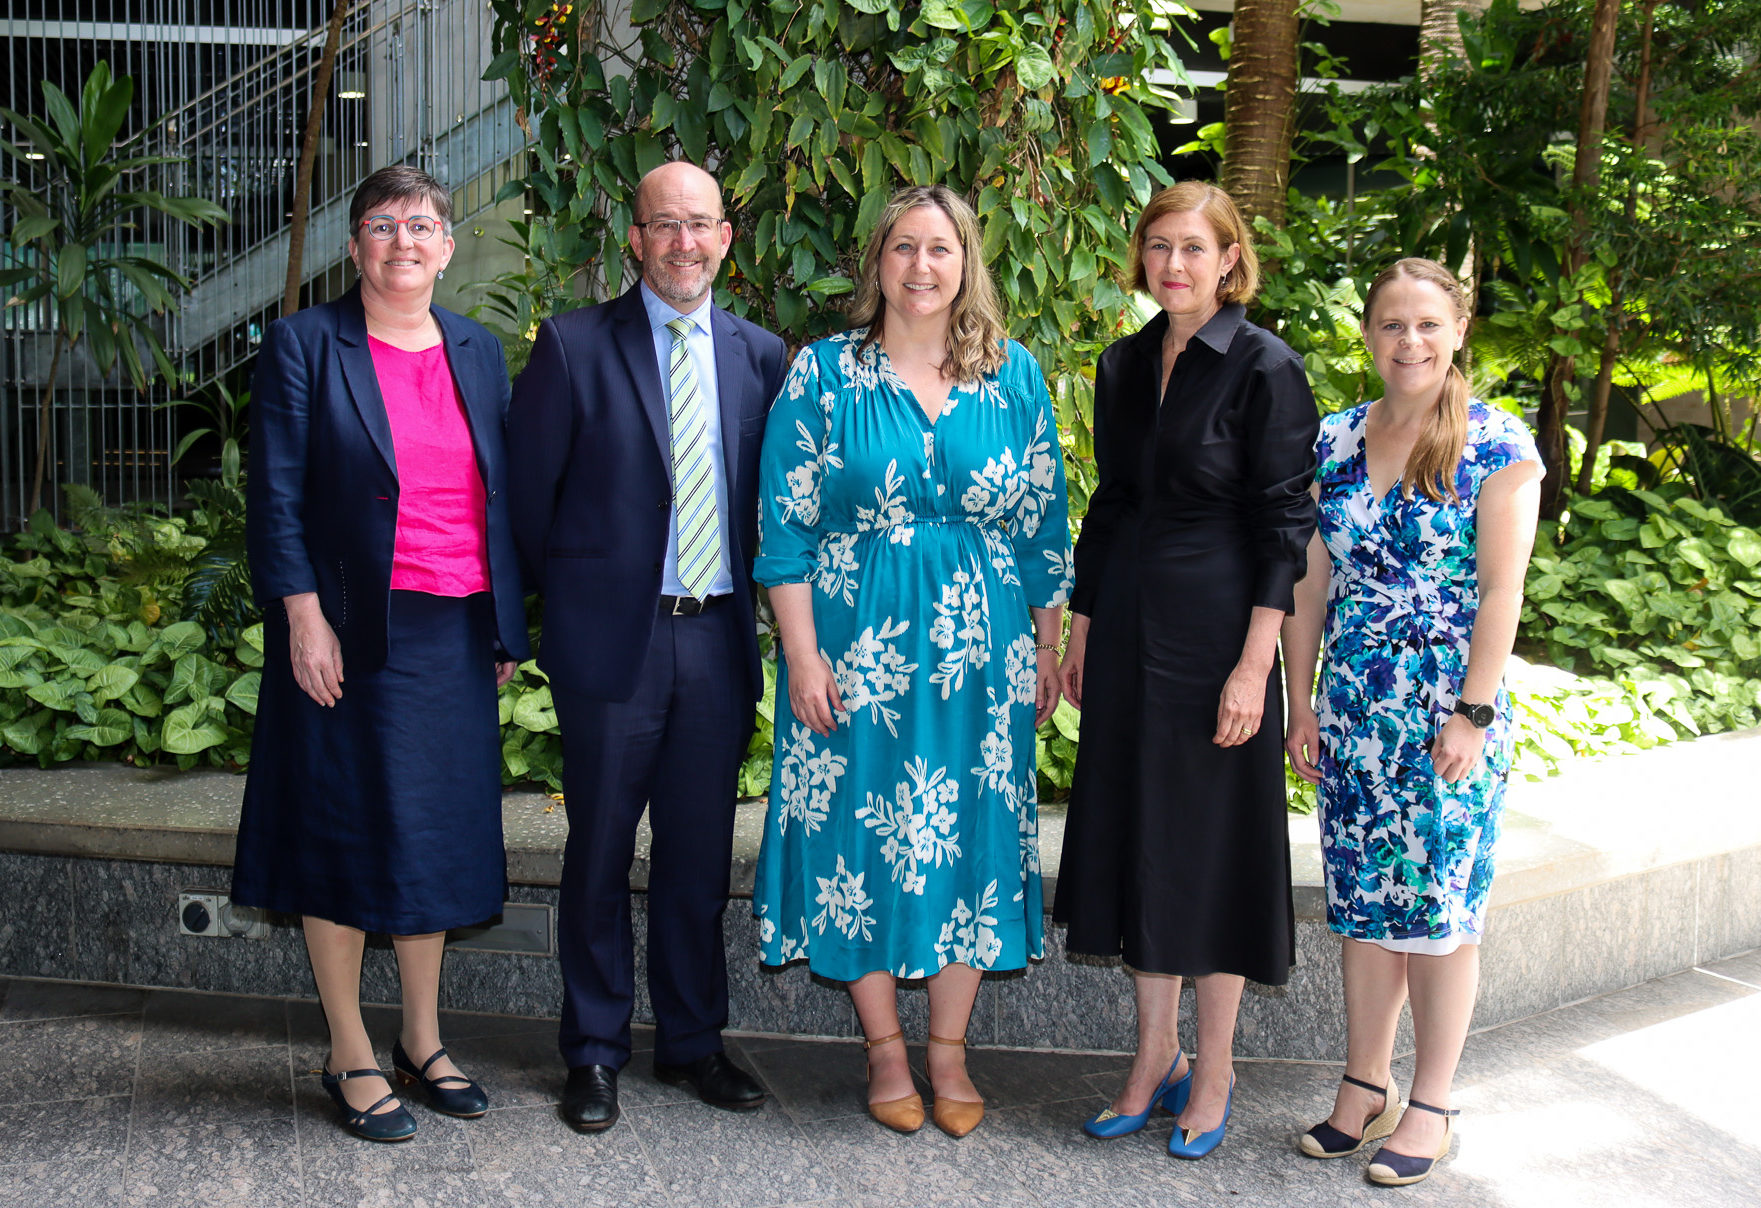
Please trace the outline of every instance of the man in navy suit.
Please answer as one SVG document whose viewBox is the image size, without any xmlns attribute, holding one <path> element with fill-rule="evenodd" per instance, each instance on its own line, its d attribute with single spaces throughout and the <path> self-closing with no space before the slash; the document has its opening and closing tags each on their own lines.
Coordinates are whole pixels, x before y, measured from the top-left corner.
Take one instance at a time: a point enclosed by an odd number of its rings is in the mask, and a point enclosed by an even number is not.
<svg viewBox="0 0 1761 1208">
<path fill-rule="evenodd" d="M 561 1114 L 578 1131 L 600 1131 L 618 1119 L 617 1075 L 630 1056 L 634 966 L 629 880 L 637 824 L 646 805 L 652 833 L 648 895 L 648 981 L 656 1023 L 654 1072 L 662 1081 L 692 1086 L 704 1101 L 724 1108 L 756 1108 L 766 1093 L 722 1051 L 728 999 L 721 919 L 727 904 L 736 779 L 762 689 L 750 574 L 756 543 L 758 460 L 766 414 L 785 377 L 785 346 L 778 337 L 712 305 L 712 286 L 733 237 L 714 178 L 694 165 L 677 161 L 651 171 L 638 186 L 628 239 L 643 278 L 617 300 L 555 316 L 540 325 L 530 361 L 515 386 L 509 422 L 510 496 L 516 544 L 546 607 L 539 662 L 549 677 L 563 737 L 565 801 L 569 824 L 557 922 L 564 993 L 559 1042 L 569 1072 Z"/>
</svg>

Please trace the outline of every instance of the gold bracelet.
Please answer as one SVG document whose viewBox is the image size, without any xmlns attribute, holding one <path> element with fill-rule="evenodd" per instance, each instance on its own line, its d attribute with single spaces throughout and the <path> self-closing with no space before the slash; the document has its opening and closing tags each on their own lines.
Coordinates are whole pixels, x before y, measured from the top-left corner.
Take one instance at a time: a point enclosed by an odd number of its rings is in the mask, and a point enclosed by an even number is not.
<svg viewBox="0 0 1761 1208">
<path fill-rule="evenodd" d="M 1056 644 L 1035 643 L 1035 647 L 1036 651 L 1049 651 L 1056 654 L 1061 652 Z"/>
</svg>

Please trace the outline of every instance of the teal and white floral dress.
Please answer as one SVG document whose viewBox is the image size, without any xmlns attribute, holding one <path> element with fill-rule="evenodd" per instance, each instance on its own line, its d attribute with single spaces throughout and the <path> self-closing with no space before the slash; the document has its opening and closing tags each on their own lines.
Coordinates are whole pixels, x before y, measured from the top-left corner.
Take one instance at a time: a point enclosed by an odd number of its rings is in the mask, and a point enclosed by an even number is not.
<svg viewBox="0 0 1761 1208">
<path fill-rule="evenodd" d="M 812 583 L 817 644 L 834 673 L 845 709 L 829 737 L 816 735 L 789 710 L 786 664 L 778 669 L 772 785 L 754 894 L 764 964 L 805 960 L 821 976 L 848 981 L 878 970 L 922 978 L 955 961 L 982 969 L 1015 969 L 1042 955 L 1042 896 L 1038 856 L 1034 700 L 1036 662 L 1029 607 L 1062 605 L 1072 583 L 1065 486 L 1054 411 L 1037 362 L 1014 341 L 999 372 L 956 388 L 933 425 L 877 343 L 859 351 L 863 328 L 803 348 L 769 417 L 760 470 L 760 546 L 754 576 L 761 584 Z"/>
</svg>

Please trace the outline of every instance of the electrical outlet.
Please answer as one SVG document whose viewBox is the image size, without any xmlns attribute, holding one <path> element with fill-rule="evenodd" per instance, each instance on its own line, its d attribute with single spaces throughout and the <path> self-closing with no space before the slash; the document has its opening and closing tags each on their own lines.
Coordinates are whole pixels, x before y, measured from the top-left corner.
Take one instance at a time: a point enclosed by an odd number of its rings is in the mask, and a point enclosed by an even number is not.
<svg viewBox="0 0 1761 1208">
<path fill-rule="evenodd" d="M 181 935 L 208 937 L 234 937 L 259 939 L 268 938 L 269 926 L 266 912 L 258 908 L 232 904 L 228 893 L 198 889 L 180 892 L 177 910 L 178 929 Z"/>
</svg>

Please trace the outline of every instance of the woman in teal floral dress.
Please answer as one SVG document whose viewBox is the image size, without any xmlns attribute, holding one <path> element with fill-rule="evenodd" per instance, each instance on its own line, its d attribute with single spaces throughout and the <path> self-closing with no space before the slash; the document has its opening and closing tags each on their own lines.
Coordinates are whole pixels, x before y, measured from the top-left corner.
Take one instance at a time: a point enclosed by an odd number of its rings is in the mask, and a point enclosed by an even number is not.
<svg viewBox="0 0 1761 1208">
<path fill-rule="evenodd" d="M 963 1038 L 982 970 L 1018 969 L 1041 955 L 1043 909 L 1037 847 L 1035 727 L 1056 702 L 1056 651 L 1071 574 L 1065 486 L 1054 412 L 1039 367 L 1021 346 L 1007 340 L 970 208 L 947 188 L 907 188 L 890 201 L 866 254 L 852 310 L 854 329 L 801 350 L 769 418 L 760 469 L 761 539 L 754 577 L 769 587 L 781 637 L 773 779 L 753 901 L 766 965 L 806 959 L 815 973 L 848 983 L 869 1045 L 870 1110 L 884 1125 L 910 1132 L 924 1120 L 897 1022 L 896 977 L 929 979 L 929 1068 L 937 1125 L 957 1136 L 977 1125 L 983 1106 L 965 1071 Z"/>
<path fill-rule="evenodd" d="M 1450 1089 L 1476 999 L 1479 943 L 1513 738 L 1509 696 L 1500 684 L 1520 613 L 1522 585 L 1536 527 L 1541 469 L 1535 445 L 1520 420 L 1472 399 L 1453 357 L 1465 338 L 1469 316 L 1461 286 L 1446 269 L 1432 261 L 1408 258 L 1378 276 L 1366 298 L 1364 334 L 1385 387 L 1383 399 L 1325 418 L 1317 442 L 1318 529 L 1293 615 L 1284 626 L 1289 708 L 1287 751 L 1298 773 L 1319 784 L 1329 927 L 1340 934 L 1349 1037 L 1346 1070 L 1332 1115 L 1300 1138 L 1301 1151 L 1315 1158 L 1345 1157 L 1380 1136 L 1389 1138 L 1366 1172 L 1373 1182 L 1396 1186 L 1425 1178 L 1450 1144 Z M 1411 1098 L 1404 1116 L 1389 1068 L 1402 1004 L 1411 996 L 1416 1056 Z M 1325 619 L 1325 655 L 1313 707 L 1308 703 Z"/>
</svg>

